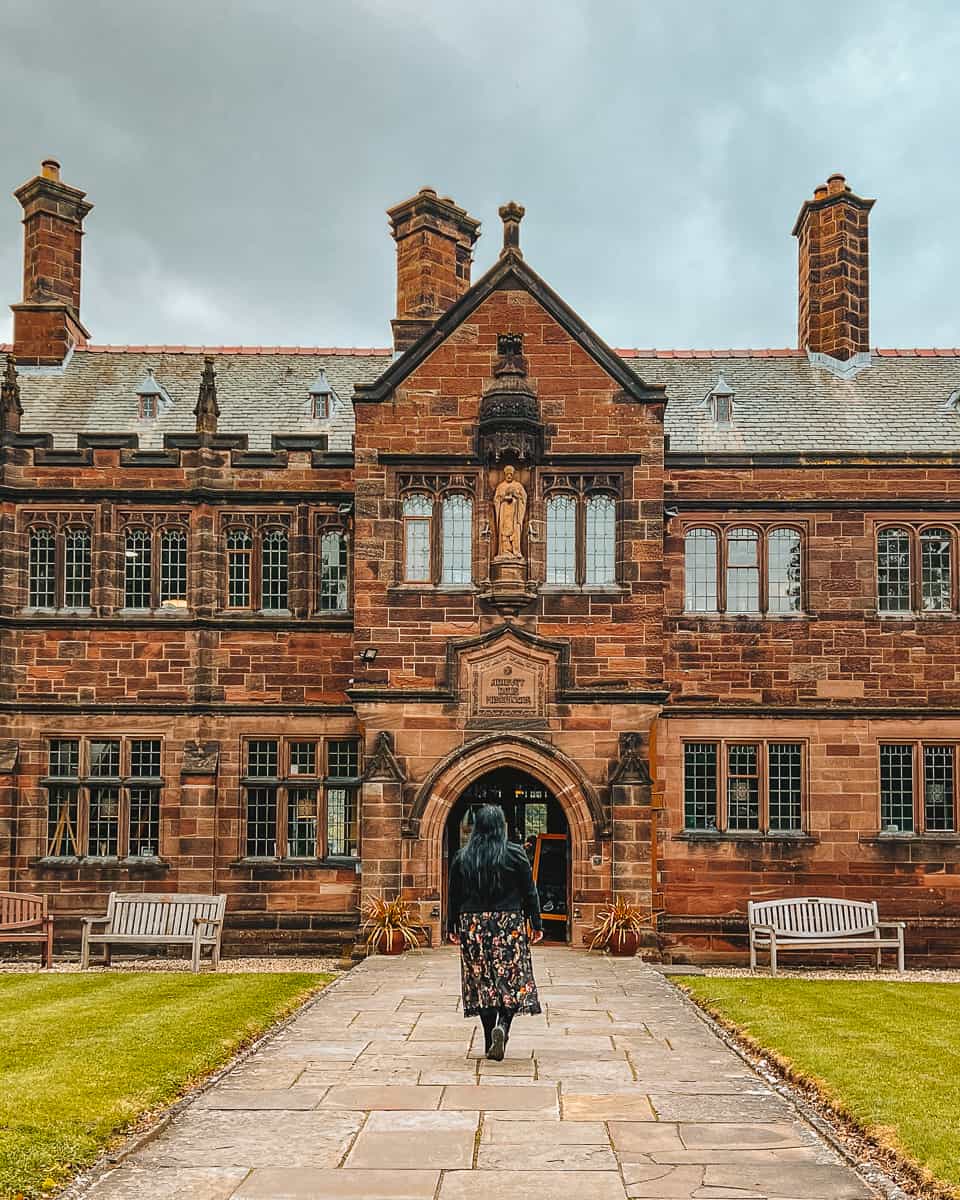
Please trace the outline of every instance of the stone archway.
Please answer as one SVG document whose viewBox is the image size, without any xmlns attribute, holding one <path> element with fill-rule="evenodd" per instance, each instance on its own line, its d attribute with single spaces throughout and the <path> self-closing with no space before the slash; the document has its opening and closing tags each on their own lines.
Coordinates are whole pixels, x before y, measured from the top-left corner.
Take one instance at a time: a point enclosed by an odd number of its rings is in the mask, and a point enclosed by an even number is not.
<svg viewBox="0 0 960 1200">
<path fill-rule="evenodd" d="M 611 858 L 608 847 L 612 827 L 594 788 L 573 761 L 549 743 L 536 738 L 514 734 L 488 734 L 465 743 L 439 762 L 418 790 L 404 828 L 402 877 L 406 894 L 420 902 L 422 919 L 440 935 L 439 901 L 443 893 L 444 854 L 443 849 L 444 831 L 448 815 L 465 790 L 473 783 L 496 768 L 513 767 L 540 781 L 561 805 L 570 830 L 571 889 L 573 904 L 571 927 L 573 944 L 580 944 L 584 930 L 592 924 L 594 904 L 608 896 L 611 885 Z"/>
</svg>

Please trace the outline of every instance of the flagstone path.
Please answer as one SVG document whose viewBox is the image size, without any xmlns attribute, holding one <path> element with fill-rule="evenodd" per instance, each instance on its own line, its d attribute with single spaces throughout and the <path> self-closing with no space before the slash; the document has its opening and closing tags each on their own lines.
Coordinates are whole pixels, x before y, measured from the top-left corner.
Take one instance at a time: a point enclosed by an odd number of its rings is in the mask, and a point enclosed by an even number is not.
<svg viewBox="0 0 960 1200">
<path fill-rule="evenodd" d="M 307 1008 L 296 1020 L 175 1118 L 163 1133 L 98 1182 L 88 1194 L 96 1200 L 489 1200 L 863 1200 L 876 1195 L 793 1110 L 718 1039 L 660 975 L 636 960 L 612 960 L 566 948 L 537 949 L 533 957 L 545 1015 L 517 1018 L 503 1063 L 483 1059 L 479 1024 L 459 1016 L 458 952 L 447 949 L 365 960 Z"/>
</svg>

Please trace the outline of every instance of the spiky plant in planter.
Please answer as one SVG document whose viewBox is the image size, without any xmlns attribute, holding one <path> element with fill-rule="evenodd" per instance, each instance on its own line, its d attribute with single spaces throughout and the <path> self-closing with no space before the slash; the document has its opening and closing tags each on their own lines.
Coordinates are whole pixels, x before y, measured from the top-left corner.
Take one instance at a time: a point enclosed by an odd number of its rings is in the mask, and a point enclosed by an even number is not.
<svg viewBox="0 0 960 1200">
<path fill-rule="evenodd" d="M 369 953 L 398 954 L 409 948 L 417 947 L 420 941 L 418 931 L 413 925 L 408 903 L 398 896 L 389 899 L 382 896 L 372 898 L 363 910 L 364 920 L 361 931 L 367 935 L 366 942 Z"/>
<path fill-rule="evenodd" d="M 597 923 L 592 931 L 591 950 L 606 948 L 613 956 L 632 956 L 636 954 L 644 928 L 645 912 L 619 896 L 614 896 L 612 903 L 604 906 L 597 912 Z"/>
</svg>

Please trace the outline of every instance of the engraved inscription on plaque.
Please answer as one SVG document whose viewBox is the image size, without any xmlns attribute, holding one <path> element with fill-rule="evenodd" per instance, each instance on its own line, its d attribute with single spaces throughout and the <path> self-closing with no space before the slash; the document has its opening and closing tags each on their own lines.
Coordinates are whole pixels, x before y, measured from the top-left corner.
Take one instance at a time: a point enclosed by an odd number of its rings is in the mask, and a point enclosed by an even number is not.
<svg viewBox="0 0 960 1200">
<path fill-rule="evenodd" d="M 546 717 L 547 663 L 525 657 L 512 651 L 501 652 L 469 664 L 470 682 L 470 716 L 503 719 L 536 719 Z"/>
</svg>

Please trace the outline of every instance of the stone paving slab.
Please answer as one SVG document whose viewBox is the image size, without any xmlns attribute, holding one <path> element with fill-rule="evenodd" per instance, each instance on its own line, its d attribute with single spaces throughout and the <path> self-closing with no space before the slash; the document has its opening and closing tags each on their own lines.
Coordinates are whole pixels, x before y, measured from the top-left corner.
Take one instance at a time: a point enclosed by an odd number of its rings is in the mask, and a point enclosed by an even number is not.
<svg viewBox="0 0 960 1200">
<path fill-rule="evenodd" d="M 570 949 L 537 947 L 534 959 L 544 1013 L 536 1018 L 518 1018 L 502 1064 L 484 1059 L 478 1022 L 459 1017 L 459 958 L 452 948 L 367 960 L 311 1004 L 294 1022 L 175 1118 L 166 1130 L 89 1190 L 94 1200 L 487 1200 L 500 1194 L 512 1200 L 867 1200 L 875 1194 L 789 1105 L 720 1040 L 661 975 L 635 960 L 612 960 Z"/>
</svg>

